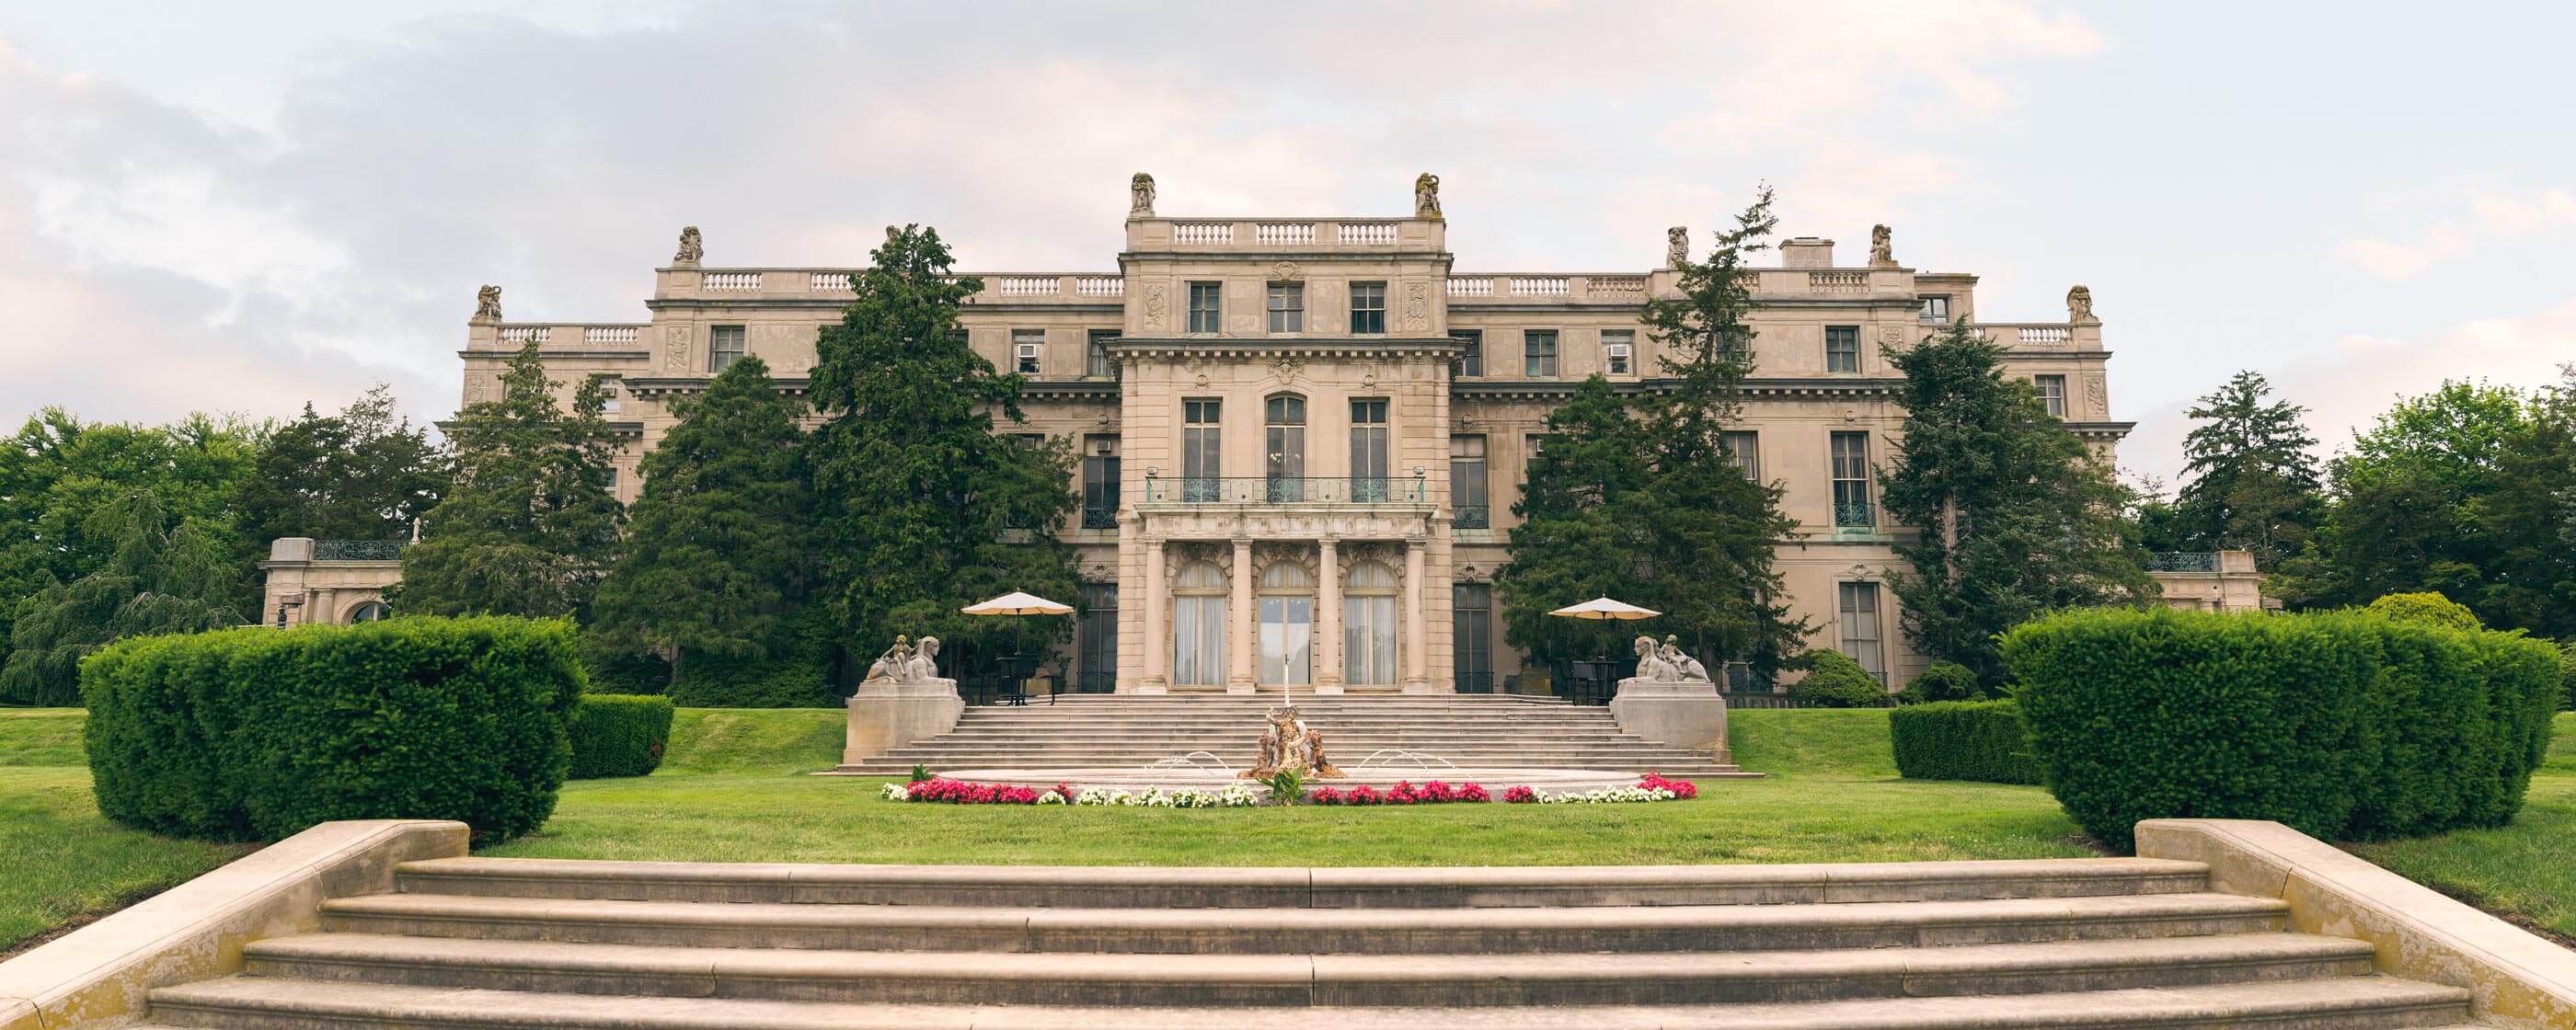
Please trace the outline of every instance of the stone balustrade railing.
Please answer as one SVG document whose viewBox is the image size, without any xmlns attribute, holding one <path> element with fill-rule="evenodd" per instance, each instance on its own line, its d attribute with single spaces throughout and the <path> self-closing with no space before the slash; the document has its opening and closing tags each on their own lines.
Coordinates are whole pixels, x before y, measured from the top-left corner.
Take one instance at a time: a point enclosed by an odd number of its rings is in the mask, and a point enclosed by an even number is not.
<svg viewBox="0 0 2576 1030">
<path fill-rule="evenodd" d="M 851 295 L 853 269 L 772 269 L 708 271 L 666 270 L 661 296 L 668 297 L 698 296 L 728 299 L 739 296 L 801 300 L 846 298 Z M 979 273 L 985 288 L 975 299 L 982 302 L 1069 301 L 1115 300 L 1124 296 L 1124 279 L 1119 275 Z"/>
<path fill-rule="evenodd" d="M 2067 323 L 1976 323 L 1975 328 L 1992 342 L 2007 349 L 2040 349 L 2069 347 L 2074 341 L 2074 328 Z"/>
<path fill-rule="evenodd" d="M 612 324 L 582 323 L 560 324 L 506 323 L 497 327 L 494 338 L 500 346 L 514 349 L 532 342 L 549 348 L 570 344 L 607 347 L 618 346 L 630 347 L 640 343 L 647 326 L 640 324 Z"/>
</svg>

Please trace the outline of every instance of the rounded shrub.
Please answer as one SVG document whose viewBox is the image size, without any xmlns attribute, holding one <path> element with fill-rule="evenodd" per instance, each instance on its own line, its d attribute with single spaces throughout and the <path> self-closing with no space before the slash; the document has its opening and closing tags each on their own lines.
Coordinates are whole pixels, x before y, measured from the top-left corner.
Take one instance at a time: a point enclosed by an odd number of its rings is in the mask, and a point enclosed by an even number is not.
<svg viewBox="0 0 2576 1030">
<path fill-rule="evenodd" d="M 1899 700 L 1907 704 L 1972 700 L 1983 695 L 1974 672 L 1962 664 L 1940 660 L 1931 664 L 1915 677 L 1898 694 Z"/>
<path fill-rule="evenodd" d="M 1789 688 L 1790 695 L 1818 707 L 1835 708 L 1857 708 L 1886 707 L 1894 704 L 1894 698 L 1881 683 L 1851 658 L 1837 651 L 1822 650 L 1811 652 L 1812 664 L 1806 675 Z"/>
<path fill-rule="evenodd" d="M 2017 680 L 2021 713 L 2051 789 L 2071 816 L 2098 840 L 2126 850 L 2138 820 L 2173 817 L 2271 819 L 2325 839 L 2385 838 L 2509 822 L 2545 750 L 2561 673 L 2551 646 L 2528 637 L 2350 612 L 2291 615 L 2233 615 L 2160 610 L 2071 611 L 2026 624 L 2003 635 L 2003 653 Z"/>
<path fill-rule="evenodd" d="M 1910 779 L 1955 780 L 2024 784 L 2044 783 L 2044 771 L 2030 748 L 2016 702 L 2004 699 L 1977 701 L 1939 701 L 1899 708 L 1888 715 L 1895 762 L 1901 775 Z"/>
<path fill-rule="evenodd" d="M 2480 630 L 2484 626 L 2470 609 L 2437 592 L 2414 592 L 2384 595 L 2370 602 L 2364 610 L 2388 618 L 2464 630 Z"/>
<path fill-rule="evenodd" d="M 567 778 L 580 779 L 644 776 L 657 769 L 666 748 L 675 712 L 673 703 L 667 697 L 615 694 L 587 694 L 580 699 L 568 728 L 572 754 Z"/>
<path fill-rule="evenodd" d="M 385 818 L 453 819 L 468 823 L 479 842 L 506 839 L 534 830 L 549 818 L 570 759 L 567 723 L 585 684 L 569 622 L 490 617 L 457 619 L 411 617 L 353 626 L 315 626 L 286 630 L 255 627 L 192 635 L 128 638 L 97 652 L 82 667 L 82 690 L 91 712 L 85 742 L 101 813 L 120 823 L 170 835 L 231 840 L 278 839 L 326 820 Z"/>
</svg>

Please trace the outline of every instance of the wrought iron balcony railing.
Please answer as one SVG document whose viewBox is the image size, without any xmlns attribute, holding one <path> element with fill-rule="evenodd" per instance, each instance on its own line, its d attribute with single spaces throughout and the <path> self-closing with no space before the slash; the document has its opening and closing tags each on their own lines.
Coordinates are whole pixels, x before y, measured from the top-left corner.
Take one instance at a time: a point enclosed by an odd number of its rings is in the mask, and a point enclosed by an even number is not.
<svg viewBox="0 0 2576 1030">
<path fill-rule="evenodd" d="M 1460 505 L 1455 508 L 1453 527 L 1463 529 L 1490 529 L 1490 508 L 1486 505 Z"/>
<path fill-rule="evenodd" d="M 1834 525 L 1836 529 L 1853 530 L 1864 530 L 1873 529 L 1877 526 L 1874 505 L 1868 502 L 1845 502 L 1834 504 Z"/>
<path fill-rule="evenodd" d="M 1081 512 L 1080 528 L 1091 530 L 1113 530 L 1118 528 L 1116 507 L 1097 507 L 1085 506 Z"/>
<path fill-rule="evenodd" d="M 313 561 L 399 561 L 401 550 L 408 545 L 406 541 L 356 540 L 324 540 L 314 541 Z"/>
<path fill-rule="evenodd" d="M 2156 552 L 2151 554 L 2147 571 L 2156 572 L 2189 572 L 2206 573 L 2217 572 L 2219 568 L 2218 555 L 2214 552 Z"/>
<path fill-rule="evenodd" d="M 1145 484 L 1146 503 L 1300 504 L 1423 503 L 1428 497 L 1426 477 L 1418 475 L 1409 478 L 1337 477 L 1199 477 L 1162 478 L 1148 474 Z"/>
</svg>

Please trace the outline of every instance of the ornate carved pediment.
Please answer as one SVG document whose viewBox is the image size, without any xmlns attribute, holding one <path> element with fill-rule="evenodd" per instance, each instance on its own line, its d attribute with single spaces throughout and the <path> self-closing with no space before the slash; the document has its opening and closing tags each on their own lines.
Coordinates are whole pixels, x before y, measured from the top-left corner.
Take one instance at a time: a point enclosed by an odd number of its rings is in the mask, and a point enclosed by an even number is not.
<svg viewBox="0 0 2576 1030">
<path fill-rule="evenodd" d="M 1266 573 L 1270 566 L 1283 562 L 1296 565 L 1303 569 L 1309 582 L 1319 581 L 1317 549 L 1313 545 L 1299 542 L 1257 542 L 1254 546 L 1253 555 L 1256 583 Z"/>
</svg>

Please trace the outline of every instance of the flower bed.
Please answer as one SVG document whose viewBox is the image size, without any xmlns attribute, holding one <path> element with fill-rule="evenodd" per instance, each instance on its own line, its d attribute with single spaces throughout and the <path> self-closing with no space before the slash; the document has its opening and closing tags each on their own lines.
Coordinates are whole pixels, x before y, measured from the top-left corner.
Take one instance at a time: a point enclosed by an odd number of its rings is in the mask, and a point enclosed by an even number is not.
<svg viewBox="0 0 2576 1030">
<path fill-rule="evenodd" d="M 1216 790 L 1150 788 L 1137 792 L 1094 787 L 1077 792 L 1063 783 L 1046 789 L 931 778 L 906 784 L 888 783 L 882 790 L 887 800 L 966 805 L 1004 804 L 1157 807 L 1192 809 L 1250 807 L 1264 803 L 1252 783 L 1236 781 Z M 1496 800 L 1483 785 L 1472 783 L 1454 785 L 1434 780 L 1417 786 L 1403 780 L 1383 791 L 1362 784 L 1345 790 L 1320 786 L 1303 795 L 1307 804 L 1329 806 L 1417 805 L 1490 802 Z M 1506 788 L 1500 798 L 1507 803 L 1607 803 L 1696 799 L 1696 784 L 1648 773 L 1636 785 L 1577 792 L 1547 793 L 1522 784 Z"/>
</svg>

